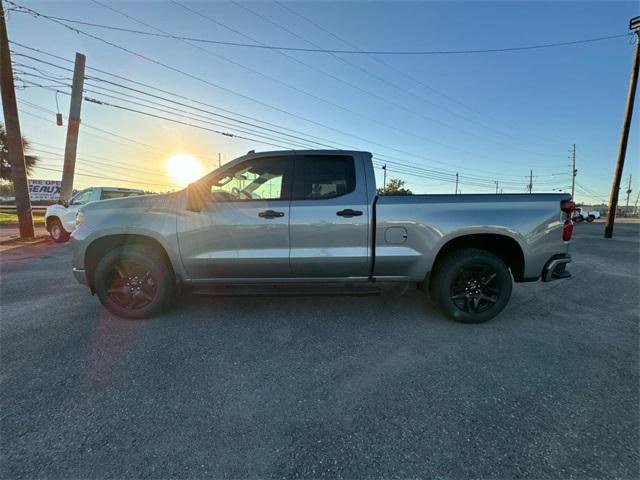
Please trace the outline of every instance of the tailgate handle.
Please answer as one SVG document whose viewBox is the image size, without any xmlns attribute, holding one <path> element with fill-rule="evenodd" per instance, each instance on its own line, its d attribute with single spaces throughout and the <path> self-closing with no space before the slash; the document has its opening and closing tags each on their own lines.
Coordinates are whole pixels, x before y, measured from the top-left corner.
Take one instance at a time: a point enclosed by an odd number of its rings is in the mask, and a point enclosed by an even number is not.
<svg viewBox="0 0 640 480">
<path fill-rule="evenodd" d="M 343 209 L 345 210 L 338 211 L 337 214 L 338 216 L 349 217 L 360 216 L 364 213 L 361 211 L 349 209 Z"/>
<path fill-rule="evenodd" d="M 258 213 L 258 216 L 262 218 L 268 218 L 266 219 L 274 218 L 283 217 L 285 212 L 281 212 L 272 210 L 267 210 Z"/>
</svg>

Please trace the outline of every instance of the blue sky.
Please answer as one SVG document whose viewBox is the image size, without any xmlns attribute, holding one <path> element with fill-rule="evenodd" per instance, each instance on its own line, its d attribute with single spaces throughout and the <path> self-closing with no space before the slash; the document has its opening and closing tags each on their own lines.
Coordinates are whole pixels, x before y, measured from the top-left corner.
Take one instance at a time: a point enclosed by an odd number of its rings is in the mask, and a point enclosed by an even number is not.
<svg viewBox="0 0 640 480">
<path fill-rule="evenodd" d="M 173 39 L 148 37 L 87 27 L 81 29 L 223 87 L 217 88 L 73 32 L 47 20 L 13 12 L 8 23 L 10 39 L 72 60 L 76 51 L 87 54 L 87 66 L 105 70 L 224 108 L 358 149 L 373 151 L 388 167 L 390 176 L 404 179 L 416 193 L 453 193 L 453 182 L 444 178 L 422 178 L 408 172 L 425 174 L 425 170 L 410 169 L 400 163 L 450 174 L 459 172 L 462 193 L 493 192 L 495 179 L 506 192 L 524 192 L 530 168 L 534 171 L 534 192 L 570 186 L 569 148 L 577 143 L 577 200 L 597 202 L 607 199 L 619 140 L 633 50 L 629 37 L 575 46 L 492 54 L 425 56 L 365 56 L 273 51 L 206 44 L 199 49 Z M 267 1 L 241 3 L 259 15 L 230 2 L 189 2 L 187 6 L 217 20 L 217 25 L 170 2 L 108 2 L 116 9 L 172 34 L 226 41 L 300 47 L 382 50 L 446 50 L 508 47 L 575 40 L 627 33 L 629 17 L 639 14 L 638 2 L 291 2 L 281 5 Z M 164 168 L 167 156 L 176 151 L 195 155 L 209 171 L 217 162 L 218 151 L 225 161 L 252 149 L 269 150 L 270 146 L 227 137 L 85 102 L 82 122 L 148 145 L 141 145 L 90 129 L 81 129 L 79 171 L 122 181 L 77 176 L 76 187 L 104 183 L 127 185 L 144 182 L 147 189 L 163 190 L 172 183 Z M 61 155 L 41 154 L 39 149 L 53 153 L 64 146 L 65 128 L 55 127 L 53 115 L 22 103 L 22 129 L 47 168 L 60 169 Z M 148 31 L 152 29 L 93 2 L 16 2 L 44 14 Z M 31 86 L 18 92 L 18 98 L 56 111 L 55 93 Z M 631 133 L 624 183 L 631 172 L 640 183 L 637 118 Z M 57 95 L 61 112 L 68 113 L 68 96 Z M 59 174 L 41 168 L 35 177 L 56 178 Z M 326 32 L 291 12 L 298 12 L 324 28 Z M 14 62 L 37 65 L 25 58 L 14 57 Z M 100 156 L 100 164 L 91 161 L 90 156 Z M 122 143 L 106 141 L 84 132 Z"/>
</svg>

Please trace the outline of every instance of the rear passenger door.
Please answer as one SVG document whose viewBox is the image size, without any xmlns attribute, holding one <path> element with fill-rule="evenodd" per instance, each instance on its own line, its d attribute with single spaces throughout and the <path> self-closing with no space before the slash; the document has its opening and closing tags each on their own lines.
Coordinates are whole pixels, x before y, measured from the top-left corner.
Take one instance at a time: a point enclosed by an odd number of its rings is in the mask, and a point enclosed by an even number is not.
<svg viewBox="0 0 640 480">
<path fill-rule="evenodd" d="M 309 155 L 295 158 L 293 194 L 290 210 L 290 263 L 292 275 L 299 278 L 336 278 L 359 277 L 366 278 L 369 274 L 369 257 L 368 238 L 369 212 L 365 182 L 358 184 L 357 179 L 364 179 L 364 167 L 358 159 L 351 156 L 341 155 Z"/>
</svg>

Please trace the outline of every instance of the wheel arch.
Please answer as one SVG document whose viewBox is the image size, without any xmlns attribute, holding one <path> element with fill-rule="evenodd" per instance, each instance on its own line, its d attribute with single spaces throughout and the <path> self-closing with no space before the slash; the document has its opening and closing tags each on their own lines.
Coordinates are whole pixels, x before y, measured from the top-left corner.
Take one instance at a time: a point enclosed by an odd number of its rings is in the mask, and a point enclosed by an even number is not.
<svg viewBox="0 0 640 480">
<path fill-rule="evenodd" d="M 53 214 L 48 216 L 45 219 L 45 226 L 48 232 L 49 231 L 50 231 L 51 224 L 57 220 L 62 226 L 62 221 L 58 215 Z"/>
<path fill-rule="evenodd" d="M 127 233 L 128 234 L 114 234 L 101 237 L 94 240 L 89 244 L 85 251 L 84 258 L 84 264 L 86 273 L 86 277 L 89 283 L 89 287 L 94 291 L 95 279 L 94 279 L 96 267 L 101 259 L 109 252 L 116 248 L 131 246 L 138 247 L 142 245 L 155 250 L 162 256 L 171 272 L 177 280 L 175 269 L 167 250 L 163 244 L 155 238 L 147 235 Z"/>
<path fill-rule="evenodd" d="M 495 233 L 475 233 L 458 236 L 448 240 L 439 250 L 434 260 L 432 270 L 437 266 L 438 262 L 442 260 L 447 254 L 465 248 L 475 248 L 487 251 L 499 257 L 508 267 L 511 271 L 515 281 L 520 282 L 524 281 L 525 263 L 525 258 L 522 246 L 517 240 L 507 235 Z"/>
</svg>

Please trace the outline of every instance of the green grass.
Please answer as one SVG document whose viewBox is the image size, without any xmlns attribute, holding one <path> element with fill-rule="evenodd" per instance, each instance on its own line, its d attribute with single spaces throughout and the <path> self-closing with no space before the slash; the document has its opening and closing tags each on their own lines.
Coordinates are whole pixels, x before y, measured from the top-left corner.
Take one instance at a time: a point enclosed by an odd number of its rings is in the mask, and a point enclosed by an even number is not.
<svg viewBox="0 0 640 480">
<path fill-rule="evenodd" d="M 8 213 L 0 212 L 0 225 L 13 225 L 13 224 L 17 225 L 18 221 L 17 214 L 13 213 Z M 44 216 L 38 216 L 34 215 L 33 220 L 35 225 L 40 225 L 44 224 Z"/>
</svg>

